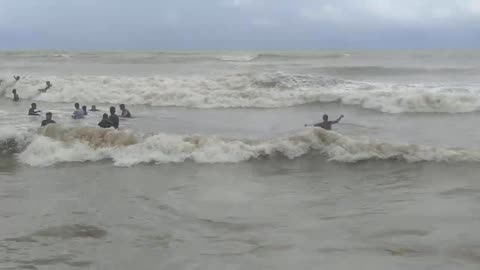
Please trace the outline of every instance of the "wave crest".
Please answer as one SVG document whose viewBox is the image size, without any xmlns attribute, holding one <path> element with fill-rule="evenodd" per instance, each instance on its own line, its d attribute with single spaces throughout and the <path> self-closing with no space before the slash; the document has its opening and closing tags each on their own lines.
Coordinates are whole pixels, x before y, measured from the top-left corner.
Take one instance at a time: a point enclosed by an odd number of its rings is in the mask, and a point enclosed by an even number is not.
<svg viewBox="0 0 480 270">
<path fill-rule="evenodd" d="M 353 105 L 388 113 L 419 112 L 435 112 L 458 113 L 480 111 L 480 85 L 433 85 L 411 84 L 392 84 L 349 81 L 320 76 L 296 75 L 281 73 L 240 73 L 214 77 L 193 76 L 188 78 L 180 77 L 119 77 L 97 76 L 73 76 L 57 78 L 47 78 L 55 84 L 47 93 L 39 94 L 37 89 L 44 84 L 43 80 L 28 78 L 22 79 L 18 88 L 22 98 L 52 102 L 108 103 L 161 106 L 177 106 L 201 108 L 259 107 L 264 108 L 284 107 L 319 102 L 336 102 L 347 105 Z M 10 99 L 11 93 L 3 94 Z"/>
<path fill-rule="evenodd" d="M 250 62 L 255 60 L 260 56 L 255 54 L 253 55 L 224 55 L 216 57 L 216 59 L 223 61 L 230 62 Z"/>
<path fill-rule="evenodd" d="M 253 159 L 283 157 L 290 159 L 298 158 L 310 153 L 318 153 L 324 155 L 329 161 L 346 162 L 355 162 L 369 160 L 399 160 L 409 162 L 480 162 L 480 152 L 453 148 L 441 148 L 418 145 L 394 144 L 380 142 L 366 138 L 355 138 L 317 128 L 307 129 L 288 136 L 262 140 L 258 139 L 233 139 L 216 136 L 159 134 L 148 136 L 136 135 L 127 131 L 104 130 L 86 127 L 69 129 L 64 129 L 58 126 L 52 125 L 39 133 L 19 156 L 20 161 L 33 166 L 48 166 L 61 162 L 73 162 L 96 161 L 110 158 L 116 166 L 131 166 L 143 163 L 179 163 L 187 161 L 193 161 L 199 163 L 234 163 L 246 161 Z"/>
</svg>

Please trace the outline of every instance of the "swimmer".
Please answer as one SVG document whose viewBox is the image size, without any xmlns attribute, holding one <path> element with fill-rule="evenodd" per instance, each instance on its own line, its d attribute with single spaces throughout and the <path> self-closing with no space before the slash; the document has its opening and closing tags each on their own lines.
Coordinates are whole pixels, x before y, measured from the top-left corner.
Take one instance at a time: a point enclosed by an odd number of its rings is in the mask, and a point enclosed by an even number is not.
<svg viewBox="0 0 480 270">
<path fill-rule="evenodd" d="M 15 81 L 19 81 L 20 80 L 20 76 L 13 76 L 15 80 Z"/>
<path fill-rule="evenodd" d="M 31 106 L 31 107 L 28 112 L 28 115 L 40 116 L 39 115 L 38 113 L 42 111 L 38 110 L 38 111 L 36 110 L 37 106 L 36 103 L 32 103 Z"/>
<path fill-rule="evenodd" d="M 92 105 L 90 111 L 94 112 L 99 111 L 96 107 L 96 105 Z"/>
<path fill-rule="evenodd" d="M 57 123 L 53 120 L 52 119 L 52 114 L 51 112 L 47 112 L 46 115 L 46 119 L 41 122 L 41 125 L 42 127 L 48 125 L 48 124 L 52 124 Z"/>
<path fill-rule="evenodd" d="M 13 100 L 14 102 L 18 102 L 20 100 L 18 95 L 16 89 L 13 89 L 12 92 L 13 96 Z"/>
<path fill-rule="evenodd" d="M 84 114 L 84 115 L 88 115 L 87 111 L 87 107 L 86 106 L 82 106 L 82 110 Z"/>
<path fill-rule="evenodd" d="M 82 119 L 84 118 L 84 114 L 82 110 L 81 111 L 79 103 L 75 103 L 74 108 L 75 106 L 75 111 L 73 113 L 72 118 L 77 120 L 78 119 Z"/>
<path fill-rule="evenodd" d="M 120 108 L 122 112 L 121 115 L 121 117 L 126 118 L 130 118 L 132 117 L 131 114 L 128 109 L 126 109 L 124 104 L 120 104 Z"/>
<path fill-rule="evenodd" d="M 333 124 L 337 124 L 344 116 L 345 115 L 341 115 L 337 120 L 333 121 L 329 121 L 328 119 L 328 115 L 326 114 L 324 114 L 323 117 L 323 122 L 314 124 L 313 123 L 313 126 L 317 127 L 320 127 L 327 130 L 331 130 Z M 312 126 L 312 125 L 310 125 L 305 124 L 305 126 Z"/>
<path fill-rule="evenodd" d="M 42 93 L 46 93 L 48 89 L 49 89 L 53 86 L 52 85 L 49 80 L 48 82 L 47 80 L 46 85 L 47 86 L 43 89 L 38 89 L 38 91 Z"/>
<path fill-rule="evenodd" d="M 114 106 L 110 107 L 110 114 L 109 119 L 112 124 L 112 126 L 116 129 L 118 129 L 119 125 L 119 119 L 117 115 L 115 114 L 116 110 Z"/>
<path fill-rule="evenodd" d="M 104 113 L 103 116 L 102 120 L 98 123 L 98 126 L 102 128 L 108 128 L 112 127 L 112 123 L 109 119 L 108 114 Z"/>
</svg>

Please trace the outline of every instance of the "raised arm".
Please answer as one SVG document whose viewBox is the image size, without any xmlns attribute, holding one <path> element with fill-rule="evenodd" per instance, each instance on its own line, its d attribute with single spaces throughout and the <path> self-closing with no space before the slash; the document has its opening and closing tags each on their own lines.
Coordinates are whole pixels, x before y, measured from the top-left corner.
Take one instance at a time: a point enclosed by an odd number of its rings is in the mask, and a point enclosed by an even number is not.
<svg viewBox="0 0 480 270">
<path fill-rule="evenodd" d="M 333 121 L 332 120 L 332 124 L 336 124 L 340 122 L 340 121 L 344 116 L 345 115 L 341 115 L 337 120 Z"/>
</svg>

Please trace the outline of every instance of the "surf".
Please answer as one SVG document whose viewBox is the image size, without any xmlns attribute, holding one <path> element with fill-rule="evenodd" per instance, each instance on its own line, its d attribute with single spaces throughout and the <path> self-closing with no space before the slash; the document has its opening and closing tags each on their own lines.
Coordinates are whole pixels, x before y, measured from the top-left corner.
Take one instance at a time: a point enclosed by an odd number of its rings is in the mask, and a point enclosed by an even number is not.
<svg viewBox="0 0 480 270">
<path fill-rule="evenodd" d="M 39 129 L 32 134 L 3 136 L 0 145 L 14 144 L 18 160 L 30 166 L 44 167 L 67 162 L 94 162 L 102 160 L 111 160 L 115 166 L 127 167 L 143 164 L 181 163 L 189 161 L 200 163 L 236 163 L 259 159 L 283 158 L 292 159 L 305 157 L 310 154 L 322 155 L 330 162 L 353 163 L 365 161 L 376 160 L 411 162 L 480 162 L 480 151 L 459 148 L 437 147 L 412 144 L 399 144 L 384 142 L 366 137 L 343 135 L 333 131 L 327 131 L 320 128 L 310 128 L 271 138 L 230 138 L 222 136 L 194 134 L 193 135 L 160 133 L 152 134 L 144 134 L 128 130 L 103 129 L 91 127 L 64 127 L 58 124 L 54 124 Z"/>
<path fill-rule="evenodd" d="M 139 77 L 117 76 L 54 76 L 22 78 L 16 85 L 21 99 L 50 102 L 79 102 L 93 104 L 100 104 L 104 103 L 159 106 L 175 106 L 193 108 L 271 108 L 288 107 L 314 103 L 329 103 L 333 102 L 391 114 L 412 112 L 423 113 L 458 113 L 475 112 L 480 110 L 480 85 L 442 84 L 399 84 L 344 80 L 332 77 L 278 72 L 270 73 L 250 73 L 246 72 L 211 76 L 161 76 Z M 53 81 L 53 86 L 47 93 L 39 94 L 38 89 L 46 80 Z M 3 98 L 11 98 L 10 87 L 2 90 Z"/>
</svg>

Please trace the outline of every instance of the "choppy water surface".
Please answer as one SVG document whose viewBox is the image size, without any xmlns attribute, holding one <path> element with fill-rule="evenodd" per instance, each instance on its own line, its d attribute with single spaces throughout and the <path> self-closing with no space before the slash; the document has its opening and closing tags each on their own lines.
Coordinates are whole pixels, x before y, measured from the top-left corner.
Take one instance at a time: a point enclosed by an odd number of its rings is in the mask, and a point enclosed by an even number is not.
<svg viewBox="0 0 480 270">
<path fill-rule="evenodd" d="M 7 269 L 415 269 L 477 269 L 480 265 L 480 183 L 480 129 L 476 127 L 480 105 L 479 51 L 392 51 L 388 52 L 316 52 L 290 53 L 278 52 L 144 53 L 110 52 L 0 52 L 1 91 L 0 108 L 0 250 L 0 269 Z M 135 118 L 121 120 L 119 131 L 95 127 L 108 106 L 126 103 Z M 319 121 L 325 112 L 332 118 L 344 113 L 345 117 L 331 132 L 303 125 Z M 25 115 L 32 101 L 44 112 L 51 111 L 58 124 L 40 128 L 41 117 Z M 91 113 L 83 120 L 71 120 L 74 101 L 87 105 L 96 104 L 101 111 Z M 38 92 L 47 79 L 54 84 L 45 95 Z M 16 88 L 22 101 L 13 104 L 10 92 Z M 16 83 L 12 76 L 17 74 L 23 77 Z"/>
</svg>

